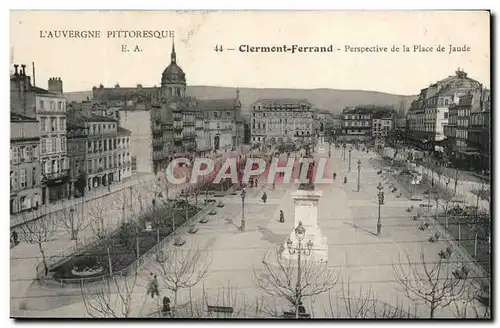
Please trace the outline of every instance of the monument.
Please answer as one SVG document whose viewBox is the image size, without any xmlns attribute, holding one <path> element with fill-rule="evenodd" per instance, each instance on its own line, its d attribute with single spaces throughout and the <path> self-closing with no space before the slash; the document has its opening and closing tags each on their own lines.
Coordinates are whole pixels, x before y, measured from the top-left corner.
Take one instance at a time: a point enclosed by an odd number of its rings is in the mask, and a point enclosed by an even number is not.
<svg viewBox="0 0 500 328">
<path fill-rule="evenodd" d="M 323 236 L 318 224 L 319 204 L 319 200 L 322 195 L 320 191 L 315 190 L 313 180 L 313 163 L 308 167 L 307 175 L 308 183 L 302 183 L 293 195 L 295 211 L 294 212 L 294 227 L 289 237 L 292 242 L 291 247 L 298 248 L 300 243 L 300 248 L 306 248 L 309 241 L 312 242 L 311 254 L 306 259 L 321 262 L 328 261 L 328 248 L 326 236 Z M 305 236 L 302 241 L 297 240 L 297 236 L 294 229 L 300 224 L 305 228 Z M 284 250 L 281 256 L 288 260 L 296 259 L 297 255 L 291 255 L 286 249 L 290 246 L 287 244 L 288 238 L 284 243 Z"/>
<path fill-rule="evenodd" d="M 321 154 L 325 153 L 326 151 L 324 143 L 324 128 L 323 123 L 321 123 L 320 128 L 320 130 L 318 136 L 318 153 Z"/>
<path fill-rule="evenodd" d="M 304 259 L 320 262 L 328 262 L 328 251 L 327 238 L 323 235 L 319 226 L 318 227 L 319 201 L 322 193 L 319 191 L 308 189 L 306 190 L 300 189 L 293 195 L 295 209 L 294 218 L 295 218 L 294 227 L 289 237 L 292 242 L 292 247 L 295 248 L 299 247 L 295 229 L 301 223 L 305 230 L 305 236 L 301 242 L 300 240 L 300 247 L 305 249 L 310 240 L 312 243 L 311 255 L 305 257 Z M 295 254 L 291 255 L 287 250 L 288 246 L 286 241 L 284 241 L 284 251 L 281 253 L 283 258 L 291 260 L 297 260 L 297 255 Z"/>
</svg>

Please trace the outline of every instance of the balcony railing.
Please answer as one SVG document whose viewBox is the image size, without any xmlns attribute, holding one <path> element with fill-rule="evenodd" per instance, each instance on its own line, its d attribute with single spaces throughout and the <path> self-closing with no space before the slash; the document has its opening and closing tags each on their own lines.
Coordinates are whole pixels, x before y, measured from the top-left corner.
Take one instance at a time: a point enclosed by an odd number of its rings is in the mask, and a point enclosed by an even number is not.
<svg viewBox="0 0 500 328">
<path fill-rule="evenodd" d="M 44 182 L 50 180 L 59 179 L 67 177 L 69 173 L 69 171 L 68 169 L 64 169 L 57 172 L 55 172 L 43 173 L 42 177 L 42 181 Z"/>
</svg>

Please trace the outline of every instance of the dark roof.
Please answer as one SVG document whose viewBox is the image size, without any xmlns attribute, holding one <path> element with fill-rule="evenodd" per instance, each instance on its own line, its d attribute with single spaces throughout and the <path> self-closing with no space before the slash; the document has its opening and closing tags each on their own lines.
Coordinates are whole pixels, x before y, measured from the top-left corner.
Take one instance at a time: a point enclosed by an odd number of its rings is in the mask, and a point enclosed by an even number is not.
<svg viewBox="0 0 500 328">
<path fill-rule="evenodd" d="M 131 134 L 131 131 L 119 126 L 118 127 L 117 132 L 121 134 Z"/>
<path fill-rule="evenodd" d="M 41 94 L 46 94 L 51 96 L 55 96 L 59 97 L 64 98 L 64 96 L 56 93 L 51 92 L 47 90 L 34 86 L 33 85 L 31 89 L 34 93 Z"/>
<path fill-rule="evenodd" d="M 118 121 L 115 119 L 114 118 L 100 115 L 93 114 L 90 116 L 82 116 L 82 120 L 83 119 L 88 122 L 113 122 L 117 123 Z"/>
<path fill-rule="evenodd" d="M 204 110 L 231 109 L 234 109 L 240 105 L 239 100 L 236 98 L 223 98 L 221 99 L 201 99 L 197 100 L 198 106 L 199 109 Z"/>
<path fill-rule="evenodd" d="M 10 122 L 38 122 L 36 118 L 34 118 L 22 115 L 15 113 L 10 113 Z"/>
<path fill-rule="evenodd" d="M 265 105 L 299 105 L 303 103 L 305 103 L 309 105 L 312 105 L 305 99 L 284 98 L 276 98 L 272 99 L 259 99 L 255 102 L 259 102 Z"/>
</svg>

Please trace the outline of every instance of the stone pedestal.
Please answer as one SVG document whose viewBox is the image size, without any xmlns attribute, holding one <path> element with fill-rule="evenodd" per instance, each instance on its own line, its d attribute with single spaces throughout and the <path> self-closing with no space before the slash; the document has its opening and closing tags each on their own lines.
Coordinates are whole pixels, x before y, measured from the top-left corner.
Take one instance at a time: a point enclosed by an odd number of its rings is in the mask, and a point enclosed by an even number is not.
<svg viewBox="0 0 500 328">
<path fill-rule="evenodd" d="M 305 239 L 301 242 L 301 248 L 307 248 L 306 244 L 310 239 L 313 243 L 312 250 L 310 256 L 303 256 L 304 259 L 319 261 L 328 261 L 328 251 L 327 238 L 323 236 L 317 222 L 319 211 L 319 200 L 322 194 L 321 192 L 314 190 L 298 190 L 292 197 L 294 200 L 295 211 L 294 218 L 295 216 L 294 228 L 290 234 L 290 238 L 292 241 L 292 248 L 298 248 L 298 241 L 295 233 L 295 229 L 301 221 L 306 231 Z M 284 244 L 284 249 L 282 256 L 287 259 L 297 259 L 297 254 L 290 255 L 288 251 L 288 247 L 285 239 Z"/>
<path fill-rule="evenodd" d="M 319 132 L 318 147 L 318 153 L 321 154 L 326 152 L 325 146 L 324 143 L 324 132 Z"/>
</svg>

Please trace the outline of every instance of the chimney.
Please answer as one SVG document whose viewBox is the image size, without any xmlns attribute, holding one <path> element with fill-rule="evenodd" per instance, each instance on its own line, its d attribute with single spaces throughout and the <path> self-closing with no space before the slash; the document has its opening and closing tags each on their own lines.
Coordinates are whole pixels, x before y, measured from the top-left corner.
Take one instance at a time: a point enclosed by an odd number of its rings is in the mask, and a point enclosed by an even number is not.
<svg viewBox="0 0 500 328">
<path fill-rule="evenodd" d="M 33 82 L 33 86 L 36 86 L 35 81 L 35 65 L 33 61 L 32 63 L 32 68 Z"/>
<path fill-rule="evenodd" d="M 58 94 L 62 94 L 63 92 L 63 83 L 60 77 L 52 77 L 54 78 L 49 78 L 48 83 L 48 91 L 54 93 Z"/>
<path fill-rule="evenodd" d="M 23 64 L 21 65 L 22 69 L 21 75 L 24 76 L 26 76 L 25 72 L 25 68 L 26 66 L 27 65 Z"/>
<path fill-rule="evenodd" d="M 15 73 L 14 74 L 16 77 L 19 76 L 18 69 L 19 65 L 17 64 L 14 65 Z"/>
</svg>

